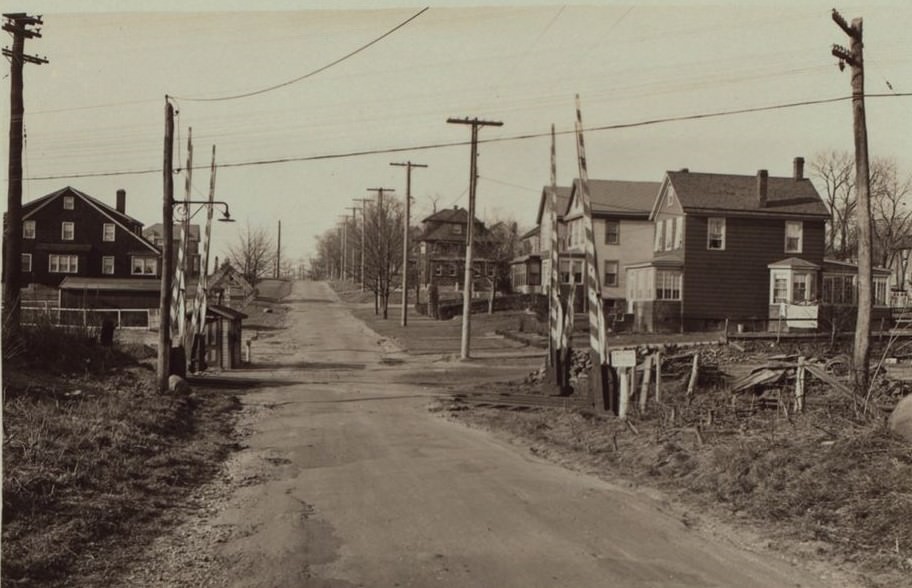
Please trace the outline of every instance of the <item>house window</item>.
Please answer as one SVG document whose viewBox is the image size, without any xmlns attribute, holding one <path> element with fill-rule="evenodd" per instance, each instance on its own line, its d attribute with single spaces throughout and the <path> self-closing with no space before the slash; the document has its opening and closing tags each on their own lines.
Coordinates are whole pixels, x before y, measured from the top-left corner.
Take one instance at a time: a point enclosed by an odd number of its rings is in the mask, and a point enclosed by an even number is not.
<svg viewBox="0 0 912 588">
<path fill-rule="evenodd" d="M 668 251 L 673 249 L 675 237 L 675 218 L 668 218 L 663 221 L 665 225 L 664 232 L 664 249 Z"/>
<path fill-rule="evenodd" d="M 486 264 L 486 272 L 487 276 L 492 278 L 495 276 L 495 272 L 496 268 L 494 264 Z"/>
<path fill-rule="evenodd" d="M 443 264 L 435 264 L 434 271 L 434 275 L 438 277 L 442 277 L 443 275 Z"/>
<path fill-rule="evenodd" d="M 655 277 L 655 289 L 656 293 L 655 300 L 681 300 L 681 279 L 682 275 L 680 271 L 665 270 L 667 271 L 657 271 Z"/>
<path fill-rule="evenodd" d="M 583 284 L 583 273 L 584 261 L 580 260 L 581 261 L 573 261 L 573 283 L 578 284 Z"/>
<path fill-rule="evenodd" d="M 456 264 L 448 264 L 448 273 L 450 277 L 455 277 L 457 274 L 457 269 Z"/>
<path fill-rule="evenodd" d="M 662 250 L 664 239 L 664 222 L 657 220 L 655 223 L 654 248 L 654 252 L 658 252 Z"/>
<path fill-rule="evenodd" d="M 111 242 L 115 241 L 115 225 L 112 223 L 103 223 L 103 233 L 102 240 L 106 242 Z"/>
<path fill-rule="evenodd" d="M 873 302 L 874 306 L 888 306 L 887 294 L 888 290 L 887 285 L 888 278 L 886 276 L 882 277 L 874 277 L 874 297 Z"/>
<path fill-rule="evenodd" d="M 459 224 L 455 224 L 452 226 L 452 230 L 453 234 L 459 235 L 463 234 L 463 227 Z"/>
<path fill-rule="evenodd" d="M 619 244 L 619 229 L 620 231 L 619 221 L 615 220 L 605 220 L 605 244 L 612 244 L 614 245 Z"/>
<path fill-rule="evenodd" d="M 603 286 L 610 287 L 618 287 L 618 261 L 614 260 L 611 261 L 607 260 L 604 263 L 604 281 Z"/>
<path fill-rule="evenodd" d="M 23 229 L 23 239 L 35 239 L 36 227 L 36 221 L 32 220 L 23 221 L 22 227 Z"/>
<path fill-rule="evenodd" d="M 102 256 L 102 274 L 110 275 L 114 275 L 114 256 Z"/>
<path fill-rule="evenodd" d="M 726 226 L 726 219 L 723 217 L 710 217 L 708 220 L 708 232 L 707 249 L 714 250 L 725 250 Z"/>
<path fill-rule="evenodd" d="M 559 261 L 559 280 L 561 284 L 569 284 L 571 279 L 570 266 L 570 260 L 564 259 Z"/>
<path fill-rule="evenodd" d="M 806 273 L 795 272 L 792 278 L 792 303 L 808 302 L 813 299 L 813 275 Z"/>
<path fill-rule="evenodd" d="M 63 196 L 63 208 L 66 210 L 74 210 L 74 196 Z"/>
<path fill-rule="evenodd" d="M 131 275 L 157 275 L 157 257 L 147 256 L 133 256 L 131 266 Z"/>
<path fill-rule="evenodd" d="M 73 222 L 61 222 L 61 239 L 65 241 L 69 241 L 74 240 L 75 226 Z"/>
<path fill-rule="evenodd" d="M 74 255 L 65 255 L 49 254 L 49 273 L 78 273 L 78 256 Z"/>
<path fill-rule="evenodd" d="M 32 255 L 24 252 L 21 256 L 21 271 L 27 273 L 32 272 Z"/>
<path fill-rule="evenodd" d="M 680 249 L 683 247 L 684 225 L 684 216 L 676 216 L 675 219 L 675 232 L 674 249 Z"/>
<path fill-rule="evenodd" d="M 803 223 L 800 221 L 786 221 L 785 226 L 785 253 L 802 253 L 803 229 Z"/>
<path fill-rule="evenodd" d="M 775 274 L 773 277 L 773 286 L 772 301 L 774 304 L 783 303 L 788 301 L 788 279 L 786 275 Z"/>
<path fill-rule="evenodd" d="M 541 285 L 541 267 L 536 263 L 531 263 L 528 269 L 528 285 L 535 286 Z"/>
</svg>

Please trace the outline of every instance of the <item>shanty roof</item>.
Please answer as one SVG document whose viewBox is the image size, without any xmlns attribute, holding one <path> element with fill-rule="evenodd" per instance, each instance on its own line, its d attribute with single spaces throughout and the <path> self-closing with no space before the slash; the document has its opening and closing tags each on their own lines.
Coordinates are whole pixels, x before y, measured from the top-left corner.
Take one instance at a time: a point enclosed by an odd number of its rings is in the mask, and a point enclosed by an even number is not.
<svg viewBox="0 0 912 588">
<path fill-rule="evenodd" d="M 159 292 L 161 287 L 161 280 L 157 278 L 106 278 L 71 276 L 66 276 L 58 288 L 63 290 L 116 291 L 151 292 Z M 195 293 L 197 286 L 196 280 L 186 283 L 186 295 Z"/>
<path fill-rule="evenodd" d="M 714 211 L 732 211 L 763 214 L 829 217 L 828 211 L 811 181 L 807 178 L 797 179 L 790 177 L 767 177 L 767 203 L 762 207 L 759 199 L 756 175 L 742 175 L 680 171 L 669 171 L 666 176 L 685 212 Z"/>
<path fill-rule="evenodd" d="M 221 305 L 209 304 L 207 307 L 207 311 L 231 320 L 248 318 L 248 316 L 244 313 L 226 306 Z"/>
<path fill-rule="evenodd" d="M 143 229 L 143 235 L 147 238 L 160 237 L 163 232 L 163 223 L 155 223 Z M 190 236 L 192 240 L 200 240 L 200 225 L 196 224 L 190 224 Z M 175 221 L 173 232 L 174 238 L 178 239 L 181 223 Z"/>
<path fill-rule="evenodd" d="M 154 245 L 144 237 L 133 232 L 136 226 L 142 227 L 142 223 L 136 219 L 118 211 L 114 208 L 95 198 L 70 186 L 66 187 L 24 204 L 22 208 L 22 219 L 26 220 L 32 215 L 55 200 L 65 195 L 71 195 L 81 199 L 97 210 L 116 224 L 121 226 L 123 230 L 146 247 L 159 254 L 159 250 Z"/>
<path fill-rule="evenodd" d="M 657 182 L 610 180 L 594 180 L 590 179 L 588 183 L 590 195 L 591 208 L 593 215 L 608 215 L 627 216 L 647 218 L 651 211 L 661 185 Z M 581 188 L 580 179 L 575 179 L 565 213 L 569 212 L 573 200 L 578 197 Z"/>
</svg>

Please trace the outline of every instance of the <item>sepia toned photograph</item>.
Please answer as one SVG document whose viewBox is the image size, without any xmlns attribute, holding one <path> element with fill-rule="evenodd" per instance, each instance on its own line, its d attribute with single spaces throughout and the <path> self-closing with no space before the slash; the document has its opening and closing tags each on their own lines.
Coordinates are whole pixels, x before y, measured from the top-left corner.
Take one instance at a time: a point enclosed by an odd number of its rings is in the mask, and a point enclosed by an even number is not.
<svg viewBox="0 0 912 588">
<path fill-rule="evenodd" d="M 2 105 L 8 131 L 2 254 L 2 520 L 0 584 L 11 587 L 268 588 L 902 588 L 912 585 L 912 28 L 912 5 L 902 2 L 607 0 L 562 5 L 548 0 L 338 0 L 164 0 L 145 6 L 102 0 L 8 1 L 3 7 Z"/>
</svg>

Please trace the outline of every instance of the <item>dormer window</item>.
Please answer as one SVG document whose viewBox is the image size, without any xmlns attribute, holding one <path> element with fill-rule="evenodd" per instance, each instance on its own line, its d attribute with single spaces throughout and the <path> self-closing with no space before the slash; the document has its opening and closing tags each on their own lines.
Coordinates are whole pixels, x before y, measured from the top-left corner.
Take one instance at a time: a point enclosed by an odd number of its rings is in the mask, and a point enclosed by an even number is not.
<svg viewBox="0 0 912 588">
<path fill-rule="evenodd" d="M 68 210 L 74 210 L 74 196 L 63 196 L 63 209 Z"/>
</svg>

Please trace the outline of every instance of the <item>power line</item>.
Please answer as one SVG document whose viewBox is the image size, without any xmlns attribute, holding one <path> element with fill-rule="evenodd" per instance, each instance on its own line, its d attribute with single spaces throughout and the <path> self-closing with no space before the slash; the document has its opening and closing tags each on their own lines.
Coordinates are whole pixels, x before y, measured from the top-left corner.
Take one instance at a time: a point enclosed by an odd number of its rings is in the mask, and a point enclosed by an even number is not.
<svg viewBox="0 0 912 588">
<path fill-rule="evenodd" d="M 716 118 L 826 104 L 852 100 L 852 95 L 832 98 L 811 100 L 723 111 L 657 118 L 625 123 L 618 123 L 584 128 L 584 132 L 592 132 L 633 128 L 676 122 Z M 455 141 L 429 144 L 306 156 L 298 156 L 220 164 L 219 168 L 250 167 L 254 166 L 337 159 L 457 147 L 469 145 L 471 141 Z M 38 176 L 25 178 L 30 181 L 35 181 L 149 174 L 162 172 L 160 168 L 145 169 Z M 516 141 L 550 137 L 550 131 L 492 138 L 479 140 L 479 144 Z M 901 93 L 887 93 L 865 94 L 865 98 L 887 98 L 912 97 L 912 91 Z M 574 130 L 556 131 L 560 135 L 574 134 Z M 204 169 L 208 166 L 201 165 L 197 169 Z"/>
<path fill-rule="evenodd" d="M 223 101 L 249 97 L 269 92 L 298 82 L 313 76 L 326 70 L 348 59 L 372 46 L 405 26 L 429 10 L 428 6 L 375 39 L 347 54 L 317 69 L 296 78 L 271 86 L 257 90 L 235 95 L 208 98 L 198 97 L 184 97 L 170 96 L 174 99 L 187 101 L 204 102 Z"/>
</svg>

